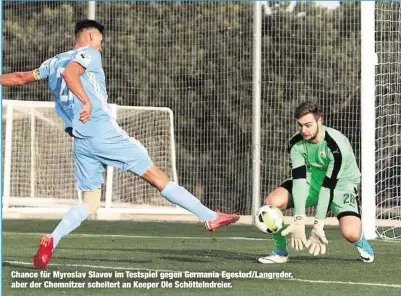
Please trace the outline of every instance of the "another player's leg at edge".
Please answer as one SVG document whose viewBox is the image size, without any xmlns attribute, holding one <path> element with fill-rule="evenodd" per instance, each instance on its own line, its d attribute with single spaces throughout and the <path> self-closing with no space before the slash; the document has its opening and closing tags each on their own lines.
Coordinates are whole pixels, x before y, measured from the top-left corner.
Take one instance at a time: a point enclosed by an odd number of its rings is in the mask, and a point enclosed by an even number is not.
<svg viewBox="0 0 401 296">
<path fill-rule="evenodd" d="M 370 263 L 374 261 L 375 254 L 371 246 L 362 233 L 361 219 L 354 215 L 342 215 L 341 213 L 337 215 L 340 223 L 340 230 L 344 238 L 355 246 L 357 251 L 360 255 L 360 259 L 364 262 Z M 282 236 L 281 233 L 285 228 L 283 224 L 282 230 L 274 234 L 274 250 L 269 254 L 267 256 L 258 258 L 259 262 L 264 264 L 275 263 L 285 263 L 289 261 L 289 254 L 287 237 Z M 287 180 L 268 195 L 264 202 L 264 205 L 271 205 L 279 208 L 282 210 L 293 208 L 292 196 L 288 190 L 292 187 L 290 183 L 292 180 Z"/>
<path fill-rule="evenodd" d="M 183 187 L 173 182 L 169 181 L 168 176 L 158 168 L 152 165 L 141 177 L 155 187 L 161 194 L 164 197 L 172 203 L 177 204 L 196 215 L 201 219 L 205 221 L 205 226 L 208 231 L 214 231 L 223 226 L 238 222 L 240 215 L 221 213 L 219 210 L 213 211 L 203 205 L 199 200 Z M 54 250 L 62 237 L 67 235 L 80 226 L 80 224 L 90 216 L 95 215 L 100 203 L 101 191 L 99 189 L 88 192 L 83 192 L 84 201 L 82 204 L 72 207 L 65 215 L 52 234 L 45 235 L 40 239 L 39 248 L 33 259 L 34 265 L 36 269 L 46 269 Z"/>
</svg>

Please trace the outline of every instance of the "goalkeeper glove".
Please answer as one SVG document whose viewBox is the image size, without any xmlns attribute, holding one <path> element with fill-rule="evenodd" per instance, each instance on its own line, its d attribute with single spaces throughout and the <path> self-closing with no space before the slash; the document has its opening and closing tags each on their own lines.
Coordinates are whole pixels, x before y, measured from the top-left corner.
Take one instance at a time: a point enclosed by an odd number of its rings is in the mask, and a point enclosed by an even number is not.
<svg viewBox="0 0 401 296">
<path fill-rule="evenodd" d="M 294 220 L 292 224 L 289 225 L 286 229 L 282 231 L 281 235 L 286 236 L 291 233 L 291 244 L 292 248 L 294 248 L 299 251 L 303 250 L 303 246 L 307 243 L 305 231 L 305 223 L 306 217 L 303 215 L 296 215 L 298 216 L 294 216 Z"/>
<path fill-rule="evenodd" d="M 322 255 L 326 253 L 326 244 L 328 244 L 328 241 L 325 235 L 325 231 L 323 230 L 324 226 L 324 222 L 316 220 L 314 223 L 313 229 L 312 229 L 310 238 L 307 242 L 306 247 L 309 248 L 309 253 L 315 255 L 313 256 L 318 256 L 319 254 L 323 254 Z"/>
<path fill-rule="evenodd" d="M 68 134 L 72 137 L 74 137 L 73 132 L 73 128 L 71 127 L 67 127 L 66 129 L 65 127 L 65 132 Z"/>
</svg>

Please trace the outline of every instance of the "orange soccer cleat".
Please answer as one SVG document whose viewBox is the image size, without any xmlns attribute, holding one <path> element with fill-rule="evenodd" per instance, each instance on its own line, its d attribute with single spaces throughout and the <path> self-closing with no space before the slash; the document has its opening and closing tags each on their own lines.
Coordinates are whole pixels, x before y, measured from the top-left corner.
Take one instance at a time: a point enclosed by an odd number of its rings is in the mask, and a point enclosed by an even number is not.
<svg viewBox="0 0 401 296">
<path fill-rule="evenodd" d="M 223 226 L 231 224 L 237 222 L 240 218 L 240 216 L 235 214 L 229 214 L 221 213 L 220 211 L 216 210 L 218 217 L 215 219 L 210 221 L 206 221 L 205 224 L 206 229 L 209 231 L 214 231 Z"/>
<path fill-rule="evenodd" d="M 46 269 L 49 262 L 51 258 L 53 251 L 53 237 L 50 235 L 45 235 L 41 237 L 39 248 L 36 254 L 33 258 L 33 261 L 35 269 Z"/>
</svg>

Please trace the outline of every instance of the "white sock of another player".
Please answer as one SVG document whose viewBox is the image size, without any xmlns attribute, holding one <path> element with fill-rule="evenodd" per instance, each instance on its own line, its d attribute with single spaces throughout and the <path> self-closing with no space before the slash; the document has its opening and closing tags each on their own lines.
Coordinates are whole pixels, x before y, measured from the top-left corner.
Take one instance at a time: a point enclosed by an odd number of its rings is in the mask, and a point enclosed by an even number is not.
<svg viewBox="0 0 401 296">
<path fill-rule="evenodd" d="M 55 229 L 52 234 L 54 247 L 55 249 L 61 239 L 62 238 L 80 226 L 82 222 L 88 218 L 88 207 L 84 204 L 79 204 L 69 209 L 69 211 L 65 214 L 63 218 Z"/>
<path fill-rule="evenodd" d="M 197 216 L 202 220 L 209 221 L 213 220 L 217 218 L 217 213 L 204 206 L 198 199 L 182 186 L 179 186 L 175 183 L 170 181 L 166 187 L 161 192 L 162 196 L 164 197 L 172 203 L 178 205 L 191 212 Z"/>
</svg>

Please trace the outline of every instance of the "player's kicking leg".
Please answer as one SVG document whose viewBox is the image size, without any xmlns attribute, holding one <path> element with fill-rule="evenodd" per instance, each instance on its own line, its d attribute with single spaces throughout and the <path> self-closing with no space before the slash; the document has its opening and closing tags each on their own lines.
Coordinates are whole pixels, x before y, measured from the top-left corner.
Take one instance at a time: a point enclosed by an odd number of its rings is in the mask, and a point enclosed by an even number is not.
<svg viewBox="0 0 401 296">
<path fill-rule="evenodd" d="M 340 214 L 339 217 L 340 230 L 344 238 L 355 246 L 357 251 L 360 255 L 360 259 L 364 262 L 370 263 L 374 261 L 375 254 L 373 249 L 362 233 L 362 226 L 360 216 L 352 215 L 352 211 L 347 213 Z"/>
<path fill-rule="evenodd" d="M 292 180 L 286 180 L 283 184 L 278 187 L 268 195 L 264 202 L 264 205 L 271 205 L 283 210 L 287 209 L 292 207 L 292 198 L 290 193 L 292 190 Z M 261 257 L 257 260 L 261 263 L 267 264 L 272 263 L 284 263 L 288 262 L 288 244 L 287 237 L 281 236 L 281 231 L 285 229 L 283 228 L 278 232 L 273 235 L 274 241 L 274 249 L 271 253 L 264 257 Z"/>
<path fill-rule="evenodd" d="M 161 170 L 153 165 L 152 161 L 145 147 L 138 141 L 128 136 L 126 132 L 119 128 L 101 137 L 92 139 L 94 152 L 101 160 L 103 164 L 117 167 L 124 171 L 129 171 L 142 178 L 158 190 L 162 196 L 172 203 L 180 206 L 194 214 L 206 222 L 206 227 L 209 231 L 213 231 L 222 226 L 230 224 L 238 221 L 240 217 L 234 214 L 226 214 L 211 210 L 204 206 L 198 199 L 182 186 L 170 181 L 167 175 Z"/>
<path fill-rule="evenodd" d="M 205 206 L 193 195 L 186 189 L 184 187 L 180 186 L 174 182 L 171 182 L 166 174 L 158 168 L 152 165 L 141 177 L 160 191 L 161 195 L 174 204 L 176 204 L 193 213 L 201 219 L 205 221 L 205 226 L 207 230 L 214 231 L 223 226 L 234 223 L 240 219 L 239 215 L 222 213 L 218 211 L 213 211 Z"/>
<path fill-rule="evenodd" d="M 217 211 L 213 211 L 206 207 L 193 195 L 185 188 L 169 180 L 168 176 L 161 170 L 153 165 L 152 161 L 145 147 L 138 141 L 130 137 L 122 130 L 116 130 L 116 132 L 110 134 L 110 137 L 104 137 L 97 146 L 99 153 L 103 156 L 105 164 L 119 167 L 124 171 L 128 170 L 142 178 L 158 190 L 162 196 L 172 203 L 178 205 L 194 214 L 204 221 L 208 231 L 214 231 L 223 226 L 231 224 L 239 220 L 240 216 L 233 214 L 227 214 Z M 114 151 L 119 151 L 118 156 L 116 156 Z"/>
<path fill-rule="evenodd" d="M 77 182 L 79 189 L 83 191 L 83 203 L 72 207 L 64 216 L 60 222 L 51 234 L 44 235 L 40 240 L 37 252 L 33 258 L 33 262 L 36 269 L 46 269 L 54 250 L 62 238 L 70 233 L 80 226 L 88 217 L 95 215 L 100 204 L 101 194 L 100 186 L 103 182 L 103 178 L 102 175 L 104 168 L 102 164 L 94 158 L 88 156 L 87 147 L 82 148 L 77 138 L 74 142 L 74 162 Z M 84 155 L 79 152 L 85 151 Z"/>
</svg>

